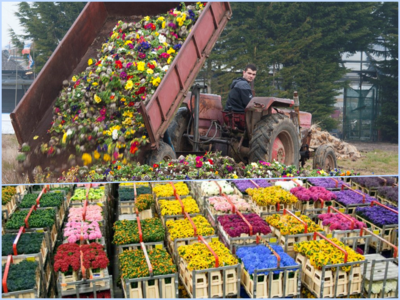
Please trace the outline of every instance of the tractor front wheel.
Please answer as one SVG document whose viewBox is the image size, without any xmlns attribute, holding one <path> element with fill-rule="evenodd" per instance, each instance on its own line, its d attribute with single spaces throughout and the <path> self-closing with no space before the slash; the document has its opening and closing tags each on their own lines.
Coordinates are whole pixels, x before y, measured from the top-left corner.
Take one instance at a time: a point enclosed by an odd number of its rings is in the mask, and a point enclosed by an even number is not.
<svg viewBox="0 0 400 300">
<path fill-rule="evenodd" d="M 166 160 L 176 159 L 176 155 L 171 146 L 167 144 L 162 141 L 159 141 L 159 149 L 153 150 L 150 154 L 147 161 L 148 165 L 153 166 L 153 164 L 159 164 L 161 161 Z"/>
<path fill-rule="evenodd" d="M 296 127 L 292 121 L 287 116 L 277 113 L 264 116 L 255 126 L 250 144 L 250 156 L 249 158 L 250 162 L 256 162 L 260 160 L 264 161 L 273 162 L 273 160 L 277 161 L 286 165 L 294 165 L 298 168 L 300 156 L 300 145 Z"/>
<path fill-rule="evenodd" d="M 332 146 L 328 145 L 322 145 L 317 148 L 317 149 L 314 155 L 313 162 L 313 169 L 321 169 L 327 172 L 329 172 L 337 167 L 336 157 L 335 152 Z"/>
</svg>

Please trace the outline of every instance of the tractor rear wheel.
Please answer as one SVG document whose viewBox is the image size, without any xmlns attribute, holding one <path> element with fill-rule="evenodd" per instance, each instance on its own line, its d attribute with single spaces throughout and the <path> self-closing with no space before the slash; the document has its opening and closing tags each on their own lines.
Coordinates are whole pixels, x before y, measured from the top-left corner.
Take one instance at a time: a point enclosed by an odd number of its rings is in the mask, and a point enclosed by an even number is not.
<svg viewBox="0 0 400 300">
<path fill-rule="evenodd" d="M 253 131 L 253 135 L 250 144 L 250 156 L 249 158 L 250 162 L 256 162 L 260 160 L 271 162 L 275 160 L 286 165 L 294 165 L 298 168 L 300 156 L 300 145 L 296 127 L 292 121 L 287 116 L 277 113 L 264 116 L 256 125 Z"/>
<path fill-rule="evenodd" d="M 171 122 L 167 130 L 170 137 L 173 145 L 176 152 L 185 151 L 191 151 L 191 145 L 186 138 L 183 137 L 187 130 L 187 126 L 190 118 L 189 110 L 185 107 L 178 108 L 178 110 L 174 118 Z"/>
<path fill-rule="evenodd" d="M 322 145 L 317 148 L 317 149 L 314 155 L 313 162 L 313 169 L 321 169 L 327 172 L 329 172 L 337 167 L 336 157 L 335 152 L 332 146 L 328 145 Z"/>
<path fill-rule="evenodd" d="M 148 165 L 152 166 L 154 164 L 159 164 L 161 161 L 166 160 L 176 159 L 176 155 L 171 146 L 167 144 L 162 141 L 159 141 L 159 149 L 153 150 L 150 154 L 147 161 Z"/>
</svg>

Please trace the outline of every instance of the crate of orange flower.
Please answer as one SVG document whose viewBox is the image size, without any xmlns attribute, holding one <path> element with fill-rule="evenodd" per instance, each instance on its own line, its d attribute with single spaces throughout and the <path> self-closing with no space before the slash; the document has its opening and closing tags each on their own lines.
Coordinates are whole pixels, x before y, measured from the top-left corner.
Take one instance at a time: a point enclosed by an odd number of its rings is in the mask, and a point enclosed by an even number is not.
<svg viewBox="0 0 400 300">
<path fill-rule="evenodd" d="M 254 212 L 261 216 L 275 213 L 279 212 L 284 209 L 288 209 L 293 210 L 295 205 L 298 201 L 297 197 L 292 194 L 284 189 L 280 186 L 272 186 L 272 187 L 248 189 L 246 191 L 250 197 L 252 208 Z"/>
<path fill-rule="evenodd" d="M 135 299 L 140 298 L 178 298 L 178 275 L 177 268 L 168 252 L 164 249 L 162 244 L 155 245 L 155 248 L 147 249 L 142 242 L 136 249 L 124 250 L 118 254 L 121 281 L 125 298 Z"/>
<path fill-rule="evenodd" d="M 262 237 L 266 237 L 271 234 L 271 229 L 265 220 L 256 214 L 252 213 L 246 214 L 242 214 L 236 210 L 235 214 L 220 216 L 218 218 L 218 232 L 222 242 L 234 253 L 235 251 L 233 244 L 244 244 L 249 241 L 241 238 L 250 236 L 261 235 Z"/>
<path fill-rule="evenodd" d="M 198 242 L 188 245 L 178 247 L 178 261 L 179 277 L 186 290 L 191 298 L 217 298 L 233 296 L 237 296 L 240 291 L 240 282 L 238 279 L 240 276 L 240 265 L 238 261 L 226 247 L 217 238 L 213 238 L 209 244 L 203 237 L 199 236 Z"/>
<path fill-rule="evenodd" d="M 248 295 L 252 298 L 298 297 L 299 293 L 301 265 L 295 262 L 295 260 L 286 253 L 284 251 L 282 247 L 276 244 L 276 238 L 262 238 L 253 236 L 248 238 L 253 241 L 252 245 L 237 245 L 236 255 L 241 263 L 241 282 Z"/>
<path fill-rule="evenodd" d="M 322 232 L 324 230 L 307 216 L 297 213 L 295 214 L 290 211 L 285 209 L 282 214 L 274 214 L 266 217 L 266 221 L 270 226 L 273 233 L 277 236 L 279 244 L 284 247 L 285 252 L 294 258 L 295 254 L 294 249 L 294 244 L 298 242 L 305 241 L 309 240 L 313 238 L 313 233 L 317 231 Z"/>
<path fill-rule="evenodd" d="M 203 236 L 206 241 L 210 243 L 212 235 L 213 237 L 215 233 L 214 229 L 204 216 L 200 215 L 201 214 L 191 215 L 185 213 L 184 217 L 177 219 L 169 217 L 166 217 L 166 242 L 168 249 L 173 256 L 173 260 L 177 261 L 178 252 L 177 248 L 184 245 L 188 245 L 198 242 L 197 236 L 199 235 Z"/>
<path fill-rule="evenodd" d="M 294 249 L 296 253 L 296 262 L 302 265 L 302 272 L 301 281 L 316 298 L 324 298 L 349 297 L 353 295 L 359 295 L 362 291 L 362 267 L 367 264 L 365 257 L 344 244 L 335 238 L 330 239 L 317 232 L 315 232 L 312 240 L 300 242 L 295 244 Z"/>
</svg>

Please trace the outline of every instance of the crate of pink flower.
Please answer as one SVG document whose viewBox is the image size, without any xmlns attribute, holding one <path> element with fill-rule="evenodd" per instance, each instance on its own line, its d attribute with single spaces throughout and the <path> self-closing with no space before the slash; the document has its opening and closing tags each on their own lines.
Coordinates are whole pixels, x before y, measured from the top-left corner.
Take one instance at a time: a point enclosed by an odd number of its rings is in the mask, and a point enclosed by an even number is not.
<svg viewBox="0 0 400 300">
<path fill-rule="evenodd" d="M 241 282 L 248 295 L 252 298 L 294 297 L 298 296 L 298 287 L 300 279 L 300 265 L 296 263 L 294 259 L 284 252 L 283 247 L 271 243 L 270 248 L 263 244 L 251 246 L 239 246 L 237 250 L 236 255 L 241 263 Z M 275 255 L 271 250 L 275 250 Z M 280 261 L 278 264 L 278 255 Z"/>
<path fill-rule="evenodd" d="M 340 191 L 336 191 L 332 192 L 336 195 L 336 199 L 333 202 L 333 206 L 337 208 L 342 208 L 345 210 L 344 213 L 354 215 L 355 209 L 357 207 L 369 206 L 372 201 L 376 201 L 376 199 L 364 193 L 359 190 L 342 190 Z"/>
<path fill-rule="evenodd" d="M 240 211 L 242 213 L 248 213 L 252 212 L 251 205 L 244 199 L 238 195 L 227 195 L 223 196 L 216 196 L 205 198 L 204 214 L 214 228 L 217 224 L 217 217 L 223 215 L 232 214 L 232 209 Z"/>
<path fill-rule="evenodd" d="M 222 196 L 222 194 L 229 195 L 236 195 L 242 198 L 243 196 L 242 194 L 232 183 L 225 180 L 220 180 L 216 181 L 205 181 L 198 183 L 194 184 L 194 189 L 193 190 L 198 200 L 201 207 L 204 207 L 208 198 L 212 196 Z"/>
<path fill-rule="evenodd" d="M 318 225 L 322 227 L 327 234 L 332 234 L 332 236 L 340 240 L 341 238 L 346 237 L 357 237 L 360 233 L 360 229 L 366 227 L 366 224 L 360 221 L 355 218 L 350 216 L 332 213 L 326 213 L 318 215 Z M 352 244 L 351 239 L 346 243 Z"/>
<path fill-rule="evenodd" d="M 225 215 L 217 217 L 218 222 L 217 226 L 218 232 L 222 242 L 229 248 L 232 250 L 233 243 L 237 244 L 252 243 L 252 241 L 244 240 L 240 238 L 251 236 L 258 234 L 264 237 L 272 232 L 269 226 L 266 221 L 256 214 L 252 213 L 248 214 L 244 214 L 241 216 L 237 214 Z"/>
<path fill-rule="evenodd" d="M 99 242 L 103 236 L 98 222 L 95 221 L 91 222 L 85 222 L 83 221 L 79 222 L 73 221 L 69 221 L 71 222 L 67 222 L 64 228 L 64 239 L 71 243 L 75 243 L 81 240 L 87 240 L 90 242 Z"/>
<path fill-rule="evenodd" d="M 357 207 L 355 213 L 355 217 L 359 220 L 365 223 L 370 230 L 378 230 L 380 236 L 391 243 L 395 243 L 397 236 L 396 229 L 398 229 L 398 217 L 397 208 L 392 206 L 383 207 L 379 206 L 368 206 L 366 207 Z M 372 246 L 376 247 L 377 243 L 376 239 L 371 241 Z M 386 244 L 382 244 L 384 250 L 390 247 Z"/>
<path fill-rule="evenodd" d="M 335 191 L 340 190 L 340 189 L 345 182 L 337 178 L 308 178 L 306 184 L 307 187 L 314 186 L 319 186 L 331 191 Z"/>
<path fill-rule="evenodd" d="M 322 211 L 328 206 L 332 206 L 332 200 L 335 200 L 337 197 L 333 192 L 329 191 L 323 187 L 313 186 L 307 189 L 303 187 L 295 187 L 289 191 L 295 196 L 296 196 L 299 201 L 295 205 L 296 209 L 301 211 L 301 213 L 305 213 L 314 214 Z"/>
</svg>

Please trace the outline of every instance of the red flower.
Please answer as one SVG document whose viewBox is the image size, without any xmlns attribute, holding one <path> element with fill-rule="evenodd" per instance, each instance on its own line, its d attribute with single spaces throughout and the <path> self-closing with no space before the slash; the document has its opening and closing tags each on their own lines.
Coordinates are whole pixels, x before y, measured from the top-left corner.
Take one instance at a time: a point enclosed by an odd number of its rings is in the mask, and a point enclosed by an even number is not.
<svg viewBox="0 0 400 300">
<path fill-rule="evenodd" d="M 159 165 L 157 164 L 153 164 L 153 168 L 155 169 L 159 167 Z"/>
<path fill-rule="evenodd" d="M 116 97 L 113 95 L 111 96 L 110 97 L 111 101 L 112 100 Z"/>
<path fill-rule="evenodd" d="M 208 161 L 212 166 L 214 164 L 212 160 L 210 159 L 208 159 Z"/>
<path fill-rule="evenodd" d="M 135 154 L 138 149 L 138 146 L 139 144 L 136 140 L 135 142 L 131 144 L 130 151 L 131 154 Z"/>
<path fill-rule="evenodd" d="M 148 68 L 153 69 L 156 67 L 152 64 L 149 63 L 147 64 Z"/>
<path fill-rule="evenodd" d="M 130 107 L 134 106 L 134 102 L 129 102 L 128 106 Z"/>
<path fill-rule="evenodd" d="M 122 62 L 119 60 L 118 59 L 115 63 L 115 67 L 118 69 L 122 69 L 123 65 L 122 67 Z"/>
<path fill-rule="evenodd" d="M 92 138 L 91 134 L 89 137 L 88 135 L 88 139 L 90 142 Z"/>
<path fill-rule="evenodd" d="M 101 64 L 101 60 L 98 60 L 100 61 L 96 62 L 95 66 L 99 66 L 97 65 Z"/>
<path fill-rule="evenodd" d="M 128 75 L 127 78 L 128 81 L 130 79 L 133 78 L 133 75 Z"/>
<path fill-rule="evenodd" d="M 198 168 L 202 167 L 203 163 L 202 161 L 197 161 L 196 164 L 196 168 Z"/>
<path fill-rule="evenodd" d="M 144 26 L 145 29 L 151 29 L 153 32 L 156 28 L 156 26 L 152 23 L 150 23 Z"/>
<path fill-rule="evenodd" d="M 138 91 L 135 92 L 136 95 L 139 95 L 145 93 L 146 89 L 143 85 L 142 87 L 140 87 Z"/>
</svg>

